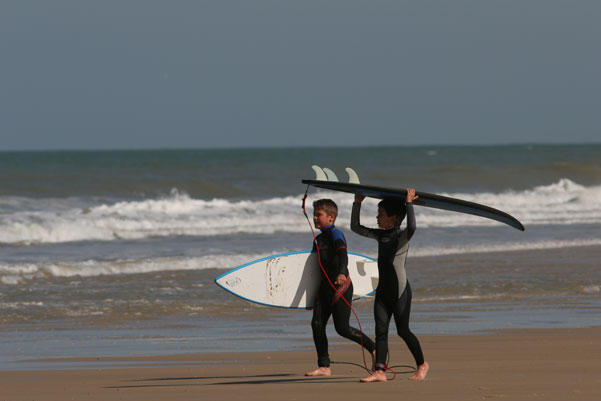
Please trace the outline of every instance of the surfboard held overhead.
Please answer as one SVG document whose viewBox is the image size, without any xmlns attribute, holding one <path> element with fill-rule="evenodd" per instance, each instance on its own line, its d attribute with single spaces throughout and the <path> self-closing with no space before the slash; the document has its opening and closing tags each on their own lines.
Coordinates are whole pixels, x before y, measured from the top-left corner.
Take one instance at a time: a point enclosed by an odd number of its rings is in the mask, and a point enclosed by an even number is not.
<svg viewBox="0 0 601 401">
<path fill-rule="evenodd" d="M 523 224 L 514 217 L 500 210 L 484 205 L 464 200 L 424 192 L 416 191 L 416 195 L 420 198 L 414 201 L 414 205 L 479 216 L 504 223 L 521 231 L 525 230 Z M 350 168 L 346 168 L 349 179 L 348 183 L 339 182 L 336 180 L 332 180 L 319 166 L 312 166 L 317 175 L 314 180 L 302 179 L 302 183 L 319 188 L 356 194 L 368 197 L 382 199 L 391 197 L 406 198 L 406 188 L 392 188 L 360 184 L 358 176 L 354 170 Z M 336 177 L 334 173 L 331 177 Z"/>
</svg>

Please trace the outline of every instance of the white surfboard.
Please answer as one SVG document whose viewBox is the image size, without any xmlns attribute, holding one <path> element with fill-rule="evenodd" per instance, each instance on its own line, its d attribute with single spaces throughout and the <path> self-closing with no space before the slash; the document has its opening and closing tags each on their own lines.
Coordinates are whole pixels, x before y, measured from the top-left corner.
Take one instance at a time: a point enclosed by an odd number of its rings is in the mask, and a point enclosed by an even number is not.
<svg viewBox="0 0 601 401">
<path fill-rule="evenodd" d="M 215 283 L 227 291 L 248 301 L 268 306 L 303 309 L 312 307 L 321 279 L 321 271 L 316 254 L 309 251 L 300 251 L 275 255 L 253 261 L 238 267 L 216 278 Z M 348 268 L 354 289 L 353 300 L 369 295 L 375 291 L 378 281 L 377 263 L 375 259 L 355 253 L 348 252 Z"/>
</svg>

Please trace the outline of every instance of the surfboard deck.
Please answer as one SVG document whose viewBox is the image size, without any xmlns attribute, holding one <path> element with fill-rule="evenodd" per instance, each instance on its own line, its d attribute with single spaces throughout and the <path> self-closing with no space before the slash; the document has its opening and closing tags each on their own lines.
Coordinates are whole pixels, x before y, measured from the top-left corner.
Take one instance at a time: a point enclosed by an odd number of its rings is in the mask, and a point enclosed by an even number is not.
<svg viewBox="0 0 601 401">
<path fill-rule="evenodd" d="M 221 275 L 214 280 L 217 285 L 234 295 L 251 302 L 267 306 L 297 309 L 308 309 L 312 307 L 321 279 L 322 272 L 318 263 L 316 254 L 308 250 L 274 255 L 250 262 L 233 269 Z M 378 281 L 377 261 L 367 256 L 348 252 L 348 267 L 354 290 L 353 299 L 358 299 L 369 295 L 374 292 Z"/>
<path fill-rule="evenodd" d="M 514 217 L 500 210 L 484 205 L 468 201 L 424 192 L 416 191 L 416 195 L 420 197 L 413 202 L 415 205 L 473 215 L 491 219 L 507 224 L 521 231 L 525 230 L 524 226 Z M 313 180 L 309 179 L 303 179 L 301 183 L 324 189 L 352 193 L 379 199 L 393 197 L 405 199 L 406 195 L 406 189 L 391 188 L 359 184 L 357 174 L 351 169 L 347 168 L 349 175 L 350 182 L 346 183 L 338 182 L 336 177 L 330 169 L 322 169 L 326 172 L 324 174 L 318 166 L 313 167 L 317 174 L 317 179 Z"/>
</svg>

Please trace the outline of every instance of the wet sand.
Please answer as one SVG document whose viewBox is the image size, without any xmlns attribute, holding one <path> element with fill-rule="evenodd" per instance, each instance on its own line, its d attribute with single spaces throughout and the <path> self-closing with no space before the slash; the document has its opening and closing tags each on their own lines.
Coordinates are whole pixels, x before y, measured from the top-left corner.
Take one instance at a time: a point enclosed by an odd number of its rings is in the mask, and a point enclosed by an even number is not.
<svg viewBox="0 0 601 401">
<path fill-rule="evenodd" d="M 79 358 L 38 361 L 42 368 L 46 365 L 49 369 L 0 372 L 0 401 L 37 400 L 236 400 L 310 400 L 320 399 L 352 401 L 370 399 L 445 400 L 601 400 L 601 328 L 585 329 L 533 329 L 500 331 L 485 335 L 439 336 L 422 336 L 420 340 L 431 369 L 426 380 L 421 382 L 409 381 L 413 362 L 405 346 L 391 337 L 391 364 L 397 372 L 396 379 L 386 383 L 358 383 L 365 374 L 360 348 L 351 344 L 331 347 L 333 376 L 325 378 L 306 378 L 303 373 L 316 367 L 314 350 L 287 352 L 180 355 L 153 357 Z"/>
</svg>

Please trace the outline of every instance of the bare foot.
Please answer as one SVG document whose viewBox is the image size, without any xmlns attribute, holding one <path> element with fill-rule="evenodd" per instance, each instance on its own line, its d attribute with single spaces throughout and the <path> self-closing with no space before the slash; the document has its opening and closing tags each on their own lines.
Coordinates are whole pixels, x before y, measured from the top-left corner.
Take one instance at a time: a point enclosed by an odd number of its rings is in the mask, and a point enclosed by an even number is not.
<svg viewBox="0 0 601 401">
<path fill-rule="evenodd" d="M 312 371 L 310 371 L 305 373 L 305 376 L 331 376 L 331 371 L 329 367 L 320 367 Z"/>
<path fill-rule="evenodd" d="M 364 383 L 377 382 L 386 382 L 387 380 L 385 372 L 380 370 L 377 370 L 369 376 L 365 378 L 360 379 L 360 382 Z"/>
<path fill-rule="evenodd" d="M 411 380 L 424 380 L 429 370 L 429 363 L 425 362 L 417 368 L 417 370 L 414 375 L 413 375 L 408 379 Z"/>
</svg>

